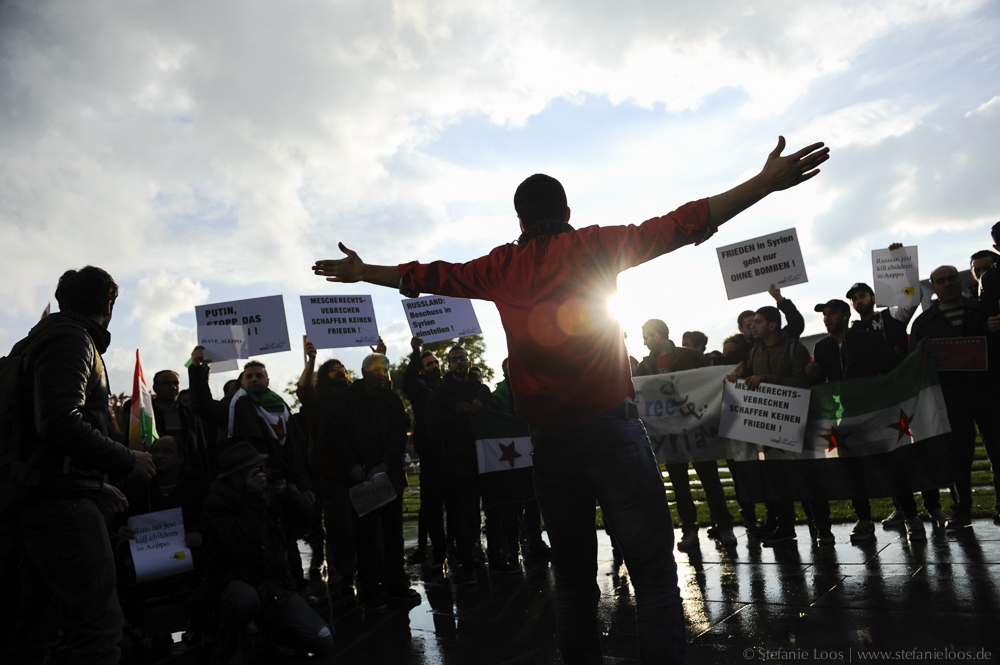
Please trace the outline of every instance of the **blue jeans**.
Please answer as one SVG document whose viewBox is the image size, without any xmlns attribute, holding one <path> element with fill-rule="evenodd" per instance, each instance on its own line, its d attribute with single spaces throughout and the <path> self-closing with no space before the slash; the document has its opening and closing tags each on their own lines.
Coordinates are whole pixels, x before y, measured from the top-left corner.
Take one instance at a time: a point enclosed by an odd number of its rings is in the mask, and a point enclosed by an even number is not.
<svg viewBox="0 0 1000 665">
<path fill-rule="evenodd" d="M 546 525 L 552 549 L 556 586 L 556 609 L 560 652 L 566 665 L 602 663 L 595 588 L 597 568 L 597 537 L 595 525 L 595 500 L 599 502 L 619 544 L 635 590 L 640 662 L 647 665 L 686 662 L 686 630 L 673 553 L 673 530 L 663 482 L 642 422 L 637 419 L 611 418 L 591 418 L 563 425 L 531 427 L 535 493 Z"/>
</svg>

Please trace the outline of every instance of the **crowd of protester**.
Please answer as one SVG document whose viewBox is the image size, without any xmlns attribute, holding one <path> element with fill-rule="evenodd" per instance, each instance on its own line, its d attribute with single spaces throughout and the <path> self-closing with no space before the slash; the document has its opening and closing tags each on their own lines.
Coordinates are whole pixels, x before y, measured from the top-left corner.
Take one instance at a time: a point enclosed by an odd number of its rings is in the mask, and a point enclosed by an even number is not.
<svg viewBox="0 0 1000 665">
<path fill-rule="evenodd" d="M 522 394 L 518 400 L 504 360 L 504 379 L 491 392 L 463 346 L 453 346 L 442 363 L 414 337 L 401 386 L 392 386 L 384 345 L 373 349 L 360 366 L 358 379 L 337 359 L 315 366 L 317 353 L 311 346 L 295 391 L 302 408 L 294 414 L 283 396 L 271 389 L 266 365 L 253 359 L 217 398 L 209 387 L 210 364 L 199 346 L 192 351 L 184 392 L 179 371 L 161 370 L 153 376 L 153 417 L 159 435 L 148 451 L 128 449 L 128 423 L 111 421 L 103 359 L 118 287 L 107 272 L 90 266 L 63 274 L 56 292 L 61 311 L 44 319 L 10 354 L 22 358 L 28 448 L 38 450 L 36 477 L 14 510 L 5 510 L 0 525 L 3 583 L 12 619 L 5 624 L 5 662 L 43 662 L 50 653 L 69 662 L 116 662 L 122 630 L 141 637 L 142 605 L 153 593 L 180 593 L 190 633 L 208 637 L 218 662 L 236 662 L 261 649 L 325 655 L 335 646 L 329 616 L 320 616 L 305 576 L 325 577 L 334 606 L 358 604 L 372 613 L 423 602 L 408 579 L 403 537 L 403 499 L 408 482 L 403 459 L 410 437 L 420 464 L 418 539 L 409 561 L 464 587 L 482 584 L 492 575 L 520 575 L 523 566 L 546 565 L 553 556 L 564 571 L 579 565 L 581 555 L 545 544 L 539 503 L 555 512 L 553 486 L 545 500 L 497 501 L 480 482 L 471 416 L 482 409 L 532 416 L 532 437 L 552 453 L 555 429 Z M 935 268 L 929 281 L 936 300 L 907 327 L 916 308 L 875 309 L 873 289 L 861 282 L 848 287 L 845 298 L 814 305 L 828 332 L 811 354 L 800 341 L 805 321 L 793 303 L 772 286 L 774 304 L 738 314 L 737 333 L 724 340 L 720 351 L 708 351 L 708 338 L 700 331 L 686 331 L 677 347 L 664 320 L 650 319 L 642 328 L 647 357 L 631 360 L 633 376 L 677 372 L 715 365 L 732 366 L 727 380 L 805 387 L 888 372 L 910 353 L 935 353 L 933 339 L 982 336 L 988 338 L 989 370 L 939 373 L 951 431 L 947 446 L 952 466 L 951 514 L 944 512 L 938 487 L 922 488 L 922 502 L 935 529 L 958 530 L 971 526 L 971 470 L 977 428 L 993 461 L 1000 443 L 996 412 L 1000 311 L 1000 256 L 987 250 L 970 257 L 979 297 L 964 294 L 960 275 L 952 265 Z M 138 583 L 129 543 L 137 536 L 127 521 L 133 515 L 180 508 L 194 571 L 181 577 Z M 762 522 L 753 503 L 737 502 L 747 536 L 775 548 L 796 539 L 792 501 L 769 502 Z M 733 518 L 716 461 L 694 463 L 708 503 L 710 534 L 724 548 L 737 546 Z M 679 551 L 698 548 L 698 520 L 686 463 L 666 464 L 680 522 Z M 912 493 L 892 497 L 894 509 L 881 526 L 903 529 L 911 542 L 927 538 Z M 832 545 L 829 502 L 812 500 L 803 504 L 815 546 Z M 876 536 L 869 496 L 852 500 L 857 519 L 850 540 L 861 543 Z M 362 512 L 354 492 L 364 483 L 391 485 L 393 497 Z M 637 546 L 630 536 L 620 545 L 612 525 L 616 565 L 629 565 Z M 595 419 L 635 420 L 634 405 L 628 402 Z M 312 550 L 308 570 L 300 558 L 300 539 Z M 556 580 L 568 598 L 579 587 Z M 73 440 L 73 455 L 55 444 Z M 575 648 L 561 635 L 564 656 Z M 799 182 L 813 163 L 797 167 Z M 668 513 L 662 522 L 674 543 Z"/>
</svg>

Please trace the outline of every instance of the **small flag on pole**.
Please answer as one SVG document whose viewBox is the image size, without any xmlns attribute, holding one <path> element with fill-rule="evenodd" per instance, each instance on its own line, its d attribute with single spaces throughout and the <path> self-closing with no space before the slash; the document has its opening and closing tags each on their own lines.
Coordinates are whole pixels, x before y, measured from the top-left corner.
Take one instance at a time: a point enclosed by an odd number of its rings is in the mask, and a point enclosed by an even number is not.
<svg viewBox="0 0 1000 665">
<path fill-rule="evenodd" d="M 47 304 L 41 315 L 40 319 L 44 319 L 46 317 L 50 314 L 51 314 L 51 303 L 47 303 Z"/>
<path fill-rule="evenodd" d="M 148 451 L 151 447 L 154 440 L 159 437 L 156 431 L 151 394 L 147 387 L 140 362 L 139 351 L 137 350 L 131 402 L 129 426 L 129 448 L 138 451 Z"/>
</svg>

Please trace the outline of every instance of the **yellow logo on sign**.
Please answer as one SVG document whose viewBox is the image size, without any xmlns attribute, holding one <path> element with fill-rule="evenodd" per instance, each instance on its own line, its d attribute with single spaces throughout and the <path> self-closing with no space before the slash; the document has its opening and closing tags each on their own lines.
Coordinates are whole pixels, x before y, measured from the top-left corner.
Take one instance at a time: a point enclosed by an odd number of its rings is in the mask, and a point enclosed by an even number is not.
<svg viewBox="0 0 1000 665">
<path fill-rule="evenodd" d="M 912 296 L 915 292 L 915 288 L 913 286 L 909 286 L 904 289 L 904 294 L 908 296 Z"/>
<path fill-rule="evenodd" d="M 186 555 L 184 551 L 179 551 L 174 553 L 171 557 L 173 560 L 178 561 L 184 560 L 186 559 Z"/>
</svg>

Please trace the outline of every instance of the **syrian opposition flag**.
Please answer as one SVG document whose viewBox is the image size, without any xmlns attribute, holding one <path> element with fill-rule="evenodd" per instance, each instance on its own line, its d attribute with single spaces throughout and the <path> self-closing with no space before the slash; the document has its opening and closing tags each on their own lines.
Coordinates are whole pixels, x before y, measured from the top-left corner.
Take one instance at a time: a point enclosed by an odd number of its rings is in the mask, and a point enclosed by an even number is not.
<svg viewBox="0 0 1000 665">
<path fill-rule="evenodd" d="M 153 411 L 152 397 L 147 387 L 140 361 L 139 352 L 137 349 L 130 409 L 129 428 L 129 448 L 138 451 L 148 451 L 151 447 L 154 440 L 158 438 Z"/>
<path fill-rule="evenodd" d="M 533 497 L 531 474 L 532 461 L 531 454 L 533 449 L 527 426 L 515 416 L 506 414 L 484 407 L 470 415 L 473 428 L 484 507 L 503 503 L 528 500 Z"/>
<path fill-rule="evenodd" d="M 745 501 L 810 500 L 884 497 L 949 486 L 953 482 L 946 441 L 951 430 L 941 389 L 931 355 L 915 351 L 908 355 L 896 369 L 886 375 L 847 380 L 813 387 L 803 451 L 799 454 L 737 441 L 730 441 L 732 458 L 730 465 L 739 499 Z"/>
<path fill-rule="evenodd" d="M 251 400 L 258 416 L 266 423 L 275 439 L 282 445 L 286 444 L 287 432 L 287 426 L 290 416 L 289 408 L 282 398 L 273 391 L 269 390 L 260 396 L 248 392 L 242 387 L 234 393 L 229 405 L 227 437 L 233 438 L 236 416 L 236 404 L 243 396 Z"/>
</svg>

